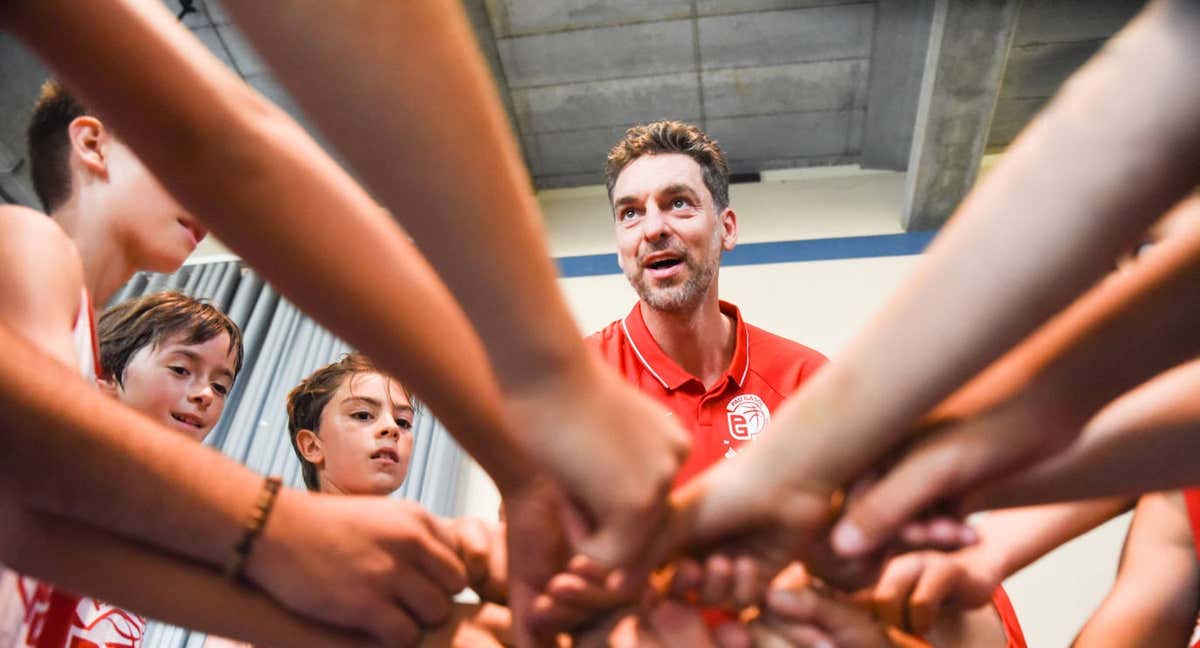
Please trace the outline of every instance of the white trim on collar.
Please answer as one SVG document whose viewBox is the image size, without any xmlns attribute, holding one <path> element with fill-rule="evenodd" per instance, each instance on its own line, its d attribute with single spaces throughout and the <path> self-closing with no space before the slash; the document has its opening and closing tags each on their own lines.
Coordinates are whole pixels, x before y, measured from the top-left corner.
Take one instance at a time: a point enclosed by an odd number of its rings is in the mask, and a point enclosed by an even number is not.
<svg viewBox="0 0 1200 648">
<path fill-rule="evenodd" d="M 638 348 L 626 326 L 626 321 L 623 317 L 621 321 L 621 326 L 624 334 L 627 340 L 633 349 L 635 354 L 643 365 L 660 383 L 664 389 L 671 389 L 667 383 L 652 367 L 644 357 Z"/>
</svg>

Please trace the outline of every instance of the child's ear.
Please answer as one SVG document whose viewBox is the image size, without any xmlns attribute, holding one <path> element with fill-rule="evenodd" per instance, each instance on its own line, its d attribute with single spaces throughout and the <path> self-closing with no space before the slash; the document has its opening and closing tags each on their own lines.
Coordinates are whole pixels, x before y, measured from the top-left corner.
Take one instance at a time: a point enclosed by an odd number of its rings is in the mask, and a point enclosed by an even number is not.
<svg viewBox="0 0 1200 648">
<path fill-rule="evenodd" d="M 300 429 L 296 435 L 296 445 L 299 450 L 301 456 L 305 461 L 318 466 L 322 465 L 324 460 L 323 451 L 321 440 L 317 434 L 313 431 L 308 429 Z"/>
<path fill-rule="evenodd" d="M 110 375 L 108 376 L 100 377 L 95 380 L 101 392 L 115 399 L 118 398 L 118 394 L 119 386 L 114 376 Z"/>
<path fill-rule="evenodd" d="M 105 147 L 108 139 L 108 135 L 103 124 L 94 117 L 85 115 L 76 118 L 68 125 L 68 132 L 72 154 L 83 166 L 94 174 L 103 176 L 107 174 L 107 163 Z"/>
</svg>

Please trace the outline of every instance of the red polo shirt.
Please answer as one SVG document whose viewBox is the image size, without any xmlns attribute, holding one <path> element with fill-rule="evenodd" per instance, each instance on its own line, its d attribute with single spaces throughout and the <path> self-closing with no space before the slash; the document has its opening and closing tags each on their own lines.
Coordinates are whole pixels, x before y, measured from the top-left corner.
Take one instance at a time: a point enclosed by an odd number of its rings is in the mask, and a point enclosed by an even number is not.
<svg viewBox="0 0 1200 648">
<path fill-rule="evenodd" d="M 710 390 L 668 357 L 652 336 L 646 325 L 638 302 L 626 317 L 587 337 L 584 342 L 641 392 L 660 401 L 692 435 L 692 451 L 676 478 L 675 487 L 684 483 L 721 459 L 735 454 L 738 446 L 758 435 L 765 427 L 774 411 L 828 360 L 818 351 L 745 323 L 735 305 L 721 301 L 721 312 L 734 319 L 736 329 L 733 359 L 724 376 Z M 1009 648 L 1024 648 L 1025 644 L 1015 613 L 1003 589 L 997 588 L 993 601 L 1004 628 Z"/>
<path fill-rule="evenodd" d="M 828 360 L 819 352 L 745 323 L 736 306 L 720 301 L 721 312 L 734 320 L 736 343 L 731 363 L 722 379 L 709 389 L 669 358 L 646 328 L 639 301 L 626 317 L 587 337 L 585 342 L 639 390 L 662 403 L 692 435 L 692 451 L 676 479 L 676 487 L 723 458 L 735 454 L 737 447 L 761 433 L 774 411 Z"/>
</svg>

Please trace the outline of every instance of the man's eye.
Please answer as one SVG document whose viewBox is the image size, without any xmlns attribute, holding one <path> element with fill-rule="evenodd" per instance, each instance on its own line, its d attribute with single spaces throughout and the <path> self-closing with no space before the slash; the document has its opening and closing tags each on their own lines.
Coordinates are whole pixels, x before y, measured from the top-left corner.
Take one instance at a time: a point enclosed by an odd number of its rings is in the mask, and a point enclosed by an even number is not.
<svg viewBox="0 0 1200 648">
<path fill-rule="evenodd" d="M 636 217 L 637 213 L 635 209 L 630 208 L 621 212 L 620 216 L 620 220 L 624 221 L 631 220 Z"/>
<path fill-rule="evenodd" d="M 372 417 L 371 413 L 366 411 L 356 411 L 351 414 L 351 417 L 357 420 L 370 420 Z"/>
<path fill-rule="evenodd" d="M 684 199 L 680 198 L 675 198 L 672 203 L 673 208 L 678 209 L 682 209 L 688 205 L 688 204 Z"/>
</svg>

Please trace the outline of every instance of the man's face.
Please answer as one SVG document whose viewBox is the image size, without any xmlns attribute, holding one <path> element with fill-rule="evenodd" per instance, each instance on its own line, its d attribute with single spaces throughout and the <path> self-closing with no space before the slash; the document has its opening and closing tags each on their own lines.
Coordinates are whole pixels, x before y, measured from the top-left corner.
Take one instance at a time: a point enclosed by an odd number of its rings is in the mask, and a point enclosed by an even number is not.
<svg viewBox="0 0 1200 648">
<path fill-rule="evenodd" d="M 147 415 L 156 421 L 201 442 L 219 420 L 234 380 L 235 352 L 230 346 L 230 336 L 223 332 L 202 344 L 184 344 L 185 334 L 174 335 L 158 344 L 149 344 L 138 350 L 130 359 L 125 369 L 121 386 L 112 381 L 102 381 L 102 387 L 117 397 L 119 401 Z"/>
<path fill-rule="evenodd" d="M 315 440 L 318 455 L 307 458 L 318 467 L 323 491 L 364 495 L 386 495 L 399 488 L 405 477 L 413 446 L 413 408 L 400 384 L 378 372 L 351 375 L 337 390 L 323 410 Z"/>
<path fill-rule="evenodd" d="M 687 155 L 676 153 L 641 156 L 621 170 L 613 188 L 613 209 L 620 266 L 641 300 L 654 309 L 672 312 L 685 312 L 698 306 L 714 284 L 723 250 L 732 250 L 736 242 L 736 216 L 728 207 L 719 212 L 705 183 L 700 165 Z"/>
</svg>

